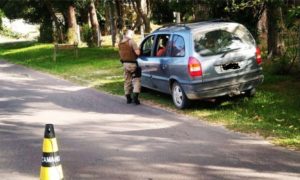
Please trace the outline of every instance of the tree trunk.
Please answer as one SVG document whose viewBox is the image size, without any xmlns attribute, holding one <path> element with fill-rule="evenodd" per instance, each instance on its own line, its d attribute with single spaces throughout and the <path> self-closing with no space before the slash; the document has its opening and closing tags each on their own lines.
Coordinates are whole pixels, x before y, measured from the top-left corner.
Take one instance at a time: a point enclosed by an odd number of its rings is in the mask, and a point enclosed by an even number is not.
<svg viewBox="0 0 300 180">
<path fill-rule="evenodd" d="M 75 13 L 75 7 L 72 5 L 71 4 L 68 8 L 67 16 L 68 20 L 68 43 L 74 44 L 72 43 L 78 43 L 77 36 L 77 23 Z"/>
<path fill-rule="evenodd" d="M 286 46 L 284 40 L 284 36 L 285 36 L 284 34 L 287 30 L 285 26 L 285 24 L 283 18 L 283 14 L 281 6 L 279 9 L 278 7 L 278 20 L 279 34 L 280 34 L 279 36 L 277 49 L 278 55 L 284 55 L 282 54 L 286 52 Z"/>
<path fill-rule="evenodd" d="M 144 12 L 145 16 L 146 16 L 144 22 L 145 20 L 145 29 L 147 29 L 146 33 L 150 33 L 152 29 L 151 28 L 151 24 L 150 20 L 152 12 L 151 14 L 151 1 L 149 0 L 144 0 L 144 4 L 143 9 L 145 10 L 143 10 L 145 13 Z"/>
<path fill-rule="evenodd" d="M 150 20 L 147 15 L 147 12 L 144 12 L 147 10 L 143 10 L 142 6 L 143 4 L 143 7 L 147 7 L 148 6 L 144 4 L 148 1 L 144 1 L 144 0 L 141 2 L 141 0 L 135 0 L 136 7 L 135 9 L 137 14 L 139 14 L 139 16 L 143 19 L 143 23 L 145 26 L 145 31 L 146 33 L 150 33 L 151 29 L 150 22 Z"/>
<path fill-rule="evenodd" d="M 112 45 L 114 48 L 116 41 L 116 32 L 115 27 L 114 16 L 115 8 L 114 4 L 112 0 L 108 1 L 107 2 L 107 3 L 109 11 L 110 27 L 111 34 L 112 40 Z"/>
<path fill-rule="evenodd" d="M 277 4 L 268 3 L 267 6 L 267 20 L 268 36 L 267 40 L 268 44 L 268 57 L 271 58 L 272 56 L 276 56 L 281 55 L 284 48 L 284 44 L 282 39 L 280 37 L 280 31 L 282 31 L 283 25 L 282 18 L 281 7 L 277 6 L 275 5 Z"/>
<path fill-rule="evenodd" d="M 116 10 L 118 18 L 117 21 L 117 28 L 121 30 L 124 28 L 124 9 L 123 4 L 124 4 L 123 0 L 116 0 Z"/>
<path fill-rule="evenodd" d="M 93 37 L 93 42 L 98 48 L 100 45 L 100 39 L 101 41 L 100 36 L 99 25 L 97 17 L 96 10 L 95 6 L 94 1 L 91 1 L 89 4 L 89 8 L 90 20 L 92 28 L 93 35 L 92 39 Z"/>
<path fill-rule="evenodd" d="M 52 3 L 48 0 L 44 0 L 44 2 L 48 10 L 51 15 L 51 17 L 55 24 L 57 33 L 58 33 L 58 42 L 61 43 L 64 41 L 64 37 L 61 25 L 59 22 L 59 21 L 56 15 L 55 14 Z"/>
<path fill-rule="evenodd" d="M 138 13 L 137 5 L 136 5 L 135 1 L 131 1 L 132 8 L 133 8 L 137 15 L 135 23 L 134 23 L 133 27 L 131 27 L 132 30 L 136 29 L 141 26 L 142 22 L 142 17 L 141 19 L 140 13 Z"/>
<path fill-rule="evenodd" d="M 118 39 L 119 43 L 121 41 L 123 36 L 122 34 L 124 27 L 124 6 L 123 8 L 124 1 L 122 0 L 116 0 L 116 4 L 117 16 L 117 29 Z"/>
<path fill-rule="evenodd" d="M 110 20 L 109 22 L 110 16 L 110 12 L 109 8 L 110 10 L 109 5 L 107 2 L 105 5 L 105 17 L 106 21 L 105 19 L 104 33 L 105 35 L 109 35 L 110 33 Z"/>
<path fill-rule="evenodd" d="M 83 24 L 87 24 L 90 28 L 91 26 L 90 18 L 89 9 L 88 8 L 84 8 L 80 9 L 80 12 Z"/>
<path fill-rule="evenodd" d="M 143 24 L 142 18 L 141 18 L 139 14 L 138 14 L 136 18 L 136 22 L 135 22 L 133 27 L 131 27 L 132 30 L 137 29 Z"/>
</svg>

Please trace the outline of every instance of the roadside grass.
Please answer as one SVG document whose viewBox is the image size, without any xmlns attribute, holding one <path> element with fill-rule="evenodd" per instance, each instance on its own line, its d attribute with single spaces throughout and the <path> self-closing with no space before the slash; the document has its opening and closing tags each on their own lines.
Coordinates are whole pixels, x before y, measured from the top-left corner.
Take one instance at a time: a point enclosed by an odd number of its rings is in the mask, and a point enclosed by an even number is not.
<svg viewBox="0 0 300 180">
<path fill-rule="evenodd" d="M 258 87 L 256 96 L 252 98 L 243 97 L 223 98 L 215 102 L 211 101 L 195 101 L 187 110 L 176 110 L 173 105 L 171 96 L 146 89 L 143 89 L 141 96 L 142 100 L 162 108 L 206 120 L 207 122 L 221 124 L 232 130 L 242 132 L 263 136 L 275 144 L 300 151 L 300 77 L 273 75 L 266 70 L 264 83 Z M 52 61 L 53 49 L 53 44 L 23 43 L 15 43 L 13 44 L 4 44 L 0 45 L 0 57 L 13 63 L 20 64 L 35 69 L 53 74 L 80 84 L 95 88 L 113 94 L 123 96 L 123 70 L 118 58 L 117 49 L 112 47 L 92 48 L 79 48 L 79 57 L 75 58 L 72 51 L 59 51 L 56 62 Z"/>
</svg>

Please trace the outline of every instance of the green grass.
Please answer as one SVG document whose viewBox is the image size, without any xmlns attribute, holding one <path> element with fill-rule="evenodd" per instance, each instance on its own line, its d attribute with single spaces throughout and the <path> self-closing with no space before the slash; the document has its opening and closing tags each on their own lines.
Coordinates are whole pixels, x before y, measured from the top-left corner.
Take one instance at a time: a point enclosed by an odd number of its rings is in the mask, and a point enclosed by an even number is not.
<svg viewBox="0 0 300 180">
<path fill-rule="evenodd" d="M 295 149 L 300 150 L 300 84 L 299 77 L 289 76 L 279 76 L 273 75 L 265 71 L 265 80 L 263 84 L 258 87 L 256 96 L 252 98 L 239 97 L 223 99 L 217 103 L 208 101 L 195 101 L 189 109 L 180 111 L 175 109 L 170 96 L 149 90 L 144 91 L 141 95 L 143 101 L 147 101 L 170 110 L 200 118 L 212 123 L 222 124 L 232 130 L 254 134 L 258 134 L 268 139 L 272 142 L 278 145 Z M 118 58 L 117 49 L 108 47 L 100 48 L 79 48 L 79 58 L 75 59 L 72 51 L 61 51 L 58 54 L 56 63 L 52 61 L 53 49 L 53 45 L 49 44 L 23 43 L 16 44 L 10 44 L 0 45 L 0 57 L 11 62 L 54 74 L 81 84 L 114 94 L 123 95 L 123 70 Z"/>
<path fill-rule="evenodd" d="M 16 44 L 10 44 L 0 45 L 0 56 L 9 61 L 15 63 L 60 76 L 66 79 L 72 80 L 82 84 L 99 88 L 102 88 L 107 91 L 116 94 L 121 94 L 122 90 L 118 88 L 122 83 L 123 77 L 122 66 L 119 61 L 117 51 L 115 48 L 80 48 L 79 53 L 79 58 L 75 58 L 72 50 L 62 50 L 57 53 L 57 59 L 55 63 L 52 59 L 53 57 L 53 45 L 51 44 L 18 43 Z"/>
</svg>

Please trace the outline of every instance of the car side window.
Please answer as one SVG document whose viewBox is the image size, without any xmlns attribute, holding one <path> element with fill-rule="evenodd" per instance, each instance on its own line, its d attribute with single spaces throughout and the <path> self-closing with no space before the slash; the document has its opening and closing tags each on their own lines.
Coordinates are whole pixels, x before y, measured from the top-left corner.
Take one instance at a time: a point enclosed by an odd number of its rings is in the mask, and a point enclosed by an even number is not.
<svg viewBox="0 0 300 180">
<path fill-rule="evenodd" d="M 173 37 L 172 44 L 171 56 L 174 57 L 181 57 L 185 56 L 185 44 L 184 39 L 183 37 L 178 35 L 174 35 Z"/>
<path fill-rule="evenodd" d="M 151 56 L 152 52 L 151 54 L 153 48 L 154 42 L 154 40 L 155 36 L 151 36 L 149 37 L 142 43 L 141 48 L 141 56 Z"/>
<path fill-rule="evenodd" d="M 156 52 L 155 55 L 159 57 L 163 57 L 167 55 L 168 44 L 170 36 L 171 35 L 165 34 L 161 34 L 163 35 L 158 35 L 157 38 Z"/>
</svg>

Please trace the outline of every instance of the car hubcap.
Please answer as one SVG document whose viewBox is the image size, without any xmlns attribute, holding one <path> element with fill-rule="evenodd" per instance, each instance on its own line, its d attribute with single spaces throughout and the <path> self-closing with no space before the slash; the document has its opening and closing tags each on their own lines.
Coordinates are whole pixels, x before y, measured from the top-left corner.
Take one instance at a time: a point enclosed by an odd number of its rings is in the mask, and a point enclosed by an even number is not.
<svg viewBox="0 0 300 180">
<path fill-rule="evenodd" d="M 179 86 L 176 85 L 173 90 L 173 95 L 174 101 L 176 105 L 181 106 L 183 97 L 183 95 L 182 91 Z"/>
</svg>

